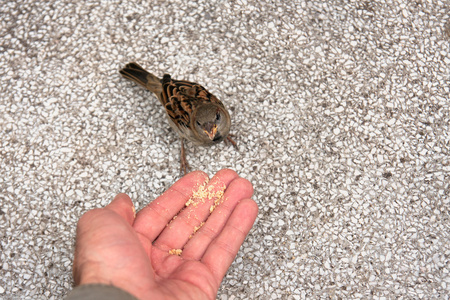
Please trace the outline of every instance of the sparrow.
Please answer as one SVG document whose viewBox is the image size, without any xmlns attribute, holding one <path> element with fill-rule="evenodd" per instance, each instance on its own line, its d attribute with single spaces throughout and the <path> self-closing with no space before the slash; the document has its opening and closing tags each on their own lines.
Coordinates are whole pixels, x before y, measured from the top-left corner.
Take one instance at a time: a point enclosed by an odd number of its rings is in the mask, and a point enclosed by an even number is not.
<svg viewBox="0 0 450 300">
<path fill-rule="evenodd" d="M 184 139 L 188 140 L 197 145 L 205 146 L 217 144 L 223 141 L 230 141 L 233 146 L 237 148 L 236 142 L 230 136 L 231 119 L 227 110 L 221 101 L 202 86 L 197 83 L 181 80 L 172 79 L 170 75 L 166 74 L 161 79 L 147 71 L 135 62 L 131 62 L 119 71 L 122 76 L 135 82 L 155 94 L 165 109 L 167 118 L 171 127 L 177 132 L 181 139 L 181 172 L 186 174 L 189 165 L 186 159 L 184 144 Z"/>
</svg>

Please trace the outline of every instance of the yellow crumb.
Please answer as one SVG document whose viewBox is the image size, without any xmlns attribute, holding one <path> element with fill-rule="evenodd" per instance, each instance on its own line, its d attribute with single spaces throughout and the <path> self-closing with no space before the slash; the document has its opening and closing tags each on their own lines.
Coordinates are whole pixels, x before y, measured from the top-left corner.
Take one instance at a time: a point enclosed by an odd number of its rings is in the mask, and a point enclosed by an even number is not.
<svg viewBox="0 0 450 300">
<path fill-rule="evenodd" d="M 194 229 L 193 233 L 195 234 L 205 223 L 206 222 L 201 222 L 198 226 L 194 227 Z"/>
<path fill-rule="evenodd" d="M 193 191 L 193 195 L 189 198 L 185 204 L 186 208 L 187 207 L 191 205 L 194 205 L 194 207 L 197 207 L 198 203 L 197 199 L 201 197 L 198 196 L 202 196 L 203 191 L 204 191 L 206 186 L 209 181 L 209 178 L 202 183 L 197 184 Z M 204 203 L 204 198 L 203 201 Z"/>
<path fill-rule="evenodd" d="M 197 186 L 192 195 L 185 204 L 186 207 L 192 205 L 195 207 L 206 202 L 206 200 L 213 200 L 214 202 L 209 211 L 212 212 L 216 206 L 220 204 L 223 200 L 223 195 L 226 188 L 224 184 L 219 183 L 215 185 L 211 185 L 207 186 L 208 182 L 207 180 L 202 184 Z"/>
<path fill-rule="evenodd" d="M 222 193 L 220 196 L 221 197 L 216 198 L 214 202 L 211 206 L 210 209 L 210 213 L 212 213 L 216 208 L 218 206 L 226 200 L 223 197 L 223 190 Z"/>
<path fill-rule="evenodd" d="M 169 249 L 169 254 L 171 255 L 175 255 L 179 256 L 181 255 L 183 250 L 181 249 L 171 249 L 170 251 Z"/>
<path fill-rule="evenodd" d="M 221 182 L 217 182 L 208 186 L 209 180 L 207 180 L 202 183 L 197 185 L 192 192 L 192 196 L 189 198 L 185 204 L 186 207 L 193 206 L 194 208 L 188 211 L 188 218 L 191 219 L 191 213 L 194 213 L 194 219 L 201 221 L 198 226 L 194 227 L 192 235 L 188 238 L 192 238 L 195 234 L 204 224 L 202 216 L 201 220 L 195 213 L 195 209 L 199 205 L 207 203 L 212 203 L 209 210 L 210 214 L 214 211 L 214 209 L 224 201 L 224 197 L 223 196 L 226 189 L 226 185 Z"/>
</svg>

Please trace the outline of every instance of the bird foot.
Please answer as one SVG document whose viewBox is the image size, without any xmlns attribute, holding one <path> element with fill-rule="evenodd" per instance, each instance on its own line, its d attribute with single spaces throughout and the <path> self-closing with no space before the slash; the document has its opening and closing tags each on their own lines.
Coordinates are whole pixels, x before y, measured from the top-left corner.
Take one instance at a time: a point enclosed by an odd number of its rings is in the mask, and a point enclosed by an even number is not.
<svg viewBox="0 0 450 300">
<path fill-rule="evenodd" d="M 233 145 L 236 150 L 239 150 L 237 144 L 232 138 L 233 137 L 235 137 L 235 135 L 229 134 L 226 139 L 225 141 L 227 142 L 225 143 L 229 142 Z"/>
</svg>

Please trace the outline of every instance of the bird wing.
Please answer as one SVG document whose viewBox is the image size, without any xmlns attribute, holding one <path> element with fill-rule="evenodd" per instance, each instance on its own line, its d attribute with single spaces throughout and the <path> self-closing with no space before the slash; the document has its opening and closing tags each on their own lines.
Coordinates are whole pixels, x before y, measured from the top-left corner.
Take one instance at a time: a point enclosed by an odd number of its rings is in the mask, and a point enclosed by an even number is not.
<svg viewBox="0 0 450 300">
<path fill-rule="evenodd" d="M 189 127 L 191 117 L 195 108 L 204 103 L 216 103 L 223 107 L 223 104 L 212 94 L 199 84 L 187 81 L 179 80 L 175 80 L 166 74 L 161 81 L 163 88 L 161 96 L 161 101 L 165 107 L 169 117 L 179 127 Z"/>
</svg>

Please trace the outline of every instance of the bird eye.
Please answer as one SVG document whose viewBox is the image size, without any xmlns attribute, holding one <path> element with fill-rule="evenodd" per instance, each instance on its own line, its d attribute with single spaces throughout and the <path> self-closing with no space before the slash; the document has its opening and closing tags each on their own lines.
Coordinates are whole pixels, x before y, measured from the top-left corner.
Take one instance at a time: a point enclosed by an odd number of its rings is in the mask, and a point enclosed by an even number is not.
<svg viewBox="0 0 450 300">
<path fill-rule="evenodd" d="M 196 121 L 196 124 L 199 126 L 201 126 L 201 123 L 198 121 Z"/>
<path fill-rule="evenodd" d="M 216 119 L 217 121 L 220 120 L 221 116 L 220 113 L 216 113 Z"/>
</svg>

